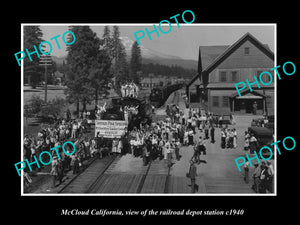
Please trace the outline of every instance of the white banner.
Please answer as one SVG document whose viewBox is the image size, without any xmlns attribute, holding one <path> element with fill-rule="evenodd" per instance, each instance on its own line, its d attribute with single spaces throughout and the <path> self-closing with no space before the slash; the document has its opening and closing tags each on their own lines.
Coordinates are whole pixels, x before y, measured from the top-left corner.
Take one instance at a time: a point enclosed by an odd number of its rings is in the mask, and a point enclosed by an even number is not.
<svg viewBox="0 0 300 225">
<path fill-rule="evenodd" d="M 126 129 L 128 125 L 128 121 L 116 120 L 95 120 L 95 137 L 99 131 L 100 136 L 101 135 L 104 137 L 108 138 L 112 138 L 116 137 L 118 138 L 125 134 L 125 127 Z"/>
</svg>

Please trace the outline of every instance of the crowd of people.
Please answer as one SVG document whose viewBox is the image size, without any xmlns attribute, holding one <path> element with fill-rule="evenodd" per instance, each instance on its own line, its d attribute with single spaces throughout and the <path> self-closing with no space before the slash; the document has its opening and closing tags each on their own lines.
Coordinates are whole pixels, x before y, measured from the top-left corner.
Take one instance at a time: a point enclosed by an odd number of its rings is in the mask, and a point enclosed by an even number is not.
<svg viewBox="0 0 300 225">
<path fill-rule="evenodd" d="M 210 137 L 211 143 L 215 143 L 214 134 L 215 127 L 212 114 L 201 115 L 200 111 L 196 112 L 190 109 L 187 116 L 176 104 L 167 107 L 167 118 L 147 124 L 140 125 L 140 127 L 135 127 L 130 131 L 126 131 L 124 135 L 120 138 L 108 139 L 98 133 L 94 138 L 90 135 L 85 135 L 85 131 L 89 125 L 87 122 L 89 119 L 89 114 L 84 111 L 80 119 L 72 119 L 68 109 L 65 119 L 61 119 L 53 125 L 41 129 L 36 137 L 29 135 L 25 135 L 24 142 L 24 160 L 28 159 L 29 163 L 34 161 L 34 156 L 38 157 L 41 152 L 48 151 L 52 154 L 52 168 L 49 174 L 53 175 L 53 186 L 55 186 L 57 180 L 61 183 L 65 171 L 73 170 L 74 174 L 78 173 L 83 166 L 83 161 L 89 158 L 96 157 L 101 158 L 109 154 L 122 155 L 129 153 L 136 157 L 142 157 L 144 165 L 157 158 L 167 160 L 168 166 L 172 166 L 176 160 L 180 160 L 179 150 L 181 146 L 187 146 L 192 145 L 194 148 L 194 154 L 192 160 L 199 164 L 201 153 L 206 155 L 206 142 Z M 61 153 L 62 159 L 59 160 L 50 149 L 57 145 L 61 145 L 66 141 L 72 141 L 76 147 L 76 153 L 69 156 Z M 195 140 L 196 129 L 203 133 L 203 139 L 201 135 L 199 140 Z M 33 170 L 39 171 L 44 167 L 40 163 L 40 168 L 35 165 L 32 165 Z M 63 152 L 60 146 L 59 153 Z M 47 153 L 43 155 L 47 158 Z M 28 167 L 24 172 L 28 172 Z M 47 159 L 42 160 L 47 162 Z"/>
<path fill-rule="evenodd" d="M 128 82 L 121 85 L 121 93 L 122 97 L 134 97 L 136 98 L 138 96 L 139 88 L 135 83 L 131 82 Z"/>
<path fill-rule="evenodd" d="M 111 154 L 116 155 L 120 155 L 131 154 L 135 157 L 141 157 L 145 166 L 152 160 L 158 159 L 165 160 L 169 167 L 181 159 L 180 150 L 181 146 L 193 146 L 194 153 L 190 161 L 189 177 L 193 180 L 192 192 L 196 192 L 195 175 L 195 165 L 205 161 L 200 159 L 201 154 L 205 155 L 207 142 L 215 143 L 215 128 L 220 128 L 221 140 L 221 149 L 237 148 L 237 132 L 235 128 L 230 128 L 226 125 L 219 124 L 219 117 L 207 112 L 190 110 L 186 113 L 175 104 L 167 106 L 166 110 L 167 118 L 155 121 L 150 124 L 142 124 L 138 127 L 134 127 L 131 131 L 126 130 L 124 135 L 118 138 L 109 139 L 104 137 L 98 133 L 94 136 L 84 133 L 89 125 L 86 121 L 90 118 L 88 114 L 83 115 L 81 119 L 72 119 L 68 111 L 65 119 L 62 119 L 53 125 L 41 129 L 36 137 L 29 135 L 25 135 L 24 140 L 24 162 L 27 158 L 29 162 L 34 162 L 34 156 L 38 157 L 39 153 L 45 151 L 49 151 L 53 157 L 50 174 L 53 176 L 53 187 L 57 181 L 62 182 L 64 172 L 72 170 L 74 175 L 84 168 L 84 160 L 95 157 L 101 158 Z M 272 192 L 272 182 L 273 170 L 270 165 L 260 164 L 260 166 L 256 165 L 253 175 L 253 188 L 256 192 L 265 193 L 266 190 Z M 57 145 L 61 145 L 66 141 L 72 141 L 76 147 L 76 151 L 74 155 L 59 154 L 63 157 L 59 160 L 50 149 Z M 257 141 L 254 135 L 246 131 L 244 150 L 250 150 L 250 153 L 257 149 Z M 247 162 L 245 165 L 245 181 L 249 182 L 248 174 L 249 168 Z M 36 164 L 31 167 L 39 172 L 43 166 L 41 163 L 39 168 Z M 201 133 L 196 141 L 195 135 L 197 130 Z M 28 168 L 25 168 L 24 173 L 28 172 Z M 67 151 L 73 149 L 66 147 Z M 62 152 L 61 146 L 58 151 Z M 46 153 L 43 157 L 47 157 Z M 47 159 L 42 160 L 47 162 Z"/>
<path fill-rule="evenodd" d="M 273 189 L 274 183 L 273 185 L 274 171 L 273 166 L 270 160 L 266 161 L 262 161 L 260 165 L 258 163 L 254 163 L 254 167 L 255 167 L 252 175 L 253 181 L 252 189 L 257 193 L 264 193 L 268 192 L 273 193 Z M 244 149 L 245 151 L 249 151 L 250 154 L 254 154 L 254 151 L 257 151 L 259 148 L 258 140 L 257 139 L 253 133 L 246 131 L 245 130 L 244 141 Z M 247 162 L 244 165 L 244 179 L 246 183 L 249 183 L 249 162 L 246 157 Z"/>
<path fill-rule="evenodd" d="M 229 148 L 237 148 L 237 132 L 235 128 L 229 129 L 231 128 L 226 127 L 221 129 L 221 147 L 222 149 Z"/>
<path fill-rule="evenodd" d="M 191 123 L 188 123 L 187 120 L 184 120 L 183 112 L 177 107 L 177 111 L 178 117 L 172 116 L 166 118 L 162 120 L 154 121 L 150 124 L 140 124 L 140 127 L 135 127 L 130 131 L 126 132 L 124 136 L 118 139 L 117 138 L 113 139 L 112 144 L 112 153 L 115 154 L 121 154 L 121 155 L 129 153 L 136 157 L 142 157 L 143 159 L 144 165 L 147 165 L 150 161 L 158 158 L 167 160 L 170 167 L 174 163 L 174 159 L 180 160 L 179 149 L 181 145 L 194 145 L 194 138 L 195 130 Z"/>
<path fill-rule="evenodd" d="M 267 191 L 271 193 L 273 193 L 273 189 L 274 185 L 273 181 L 274 177 L 274 169 L 272 163 L 269 161 L 262 161 L 260 165 L 258 163 L 254 163 L 254 172 L 253 170 L 252 177 L 253 181 L 252 188 L 256 193 L 267 193 Z M 247 162 L 244 165 L 244 181 L 249 184 L 249 161 L 246 159 Z"/>
<path fill-rule="evenodd" d="M 53 175 L 53 184 L 55 187 L 55 181 L 58 180 L 61 184 L 64 172 L 68 170 L 73 169 L 73 173 L 78 173 L 81 166 L 83 166 L 83 160 L 90 156 L 90 152 L 88 150 L 91 141 L 87 138 L 86 131 L 88 126 L 87 120 L 77 119 L 70 119 L 67 112 L 67 119 L 62 119 L 57 121 L 54 125 L 50 126 L 46 126 L 41 128 L 36 136 L 31 135 L 27 134 L 24 135 L 24 142 L 23 161 L 27 160 L 31 163 L 35 161 L 35 158 L 39 158 L 39 153 L 46 151 L 50 152 L 52 156 L 52 162 L 51 164 L 52 168 L 49 174 Z M 67 141 L 71 141 L 75 144 L 76 148 L 76 152 L 69 156 L 63 153 L 62 144 Z M 42 163 L 31 165 L 32 170 L 40 171 L 44 167 Z M 59 160 L 55 152 L 55 151 L 49 149 L 59 145 L 58 152 L 60 155 L 61 159 Z M 47 162 L 51 160 L 47 159 L 48 155 L 43 153 L 42 158 L 43 162 Z M 71 152 L 72 147 L 66 144 L 65 149 L 67 152 Z M 25 174 L 30 171 L 27 166 L 24 170 Z M 28 177 L 28 174 L 25 175 Z"/>
</svg>

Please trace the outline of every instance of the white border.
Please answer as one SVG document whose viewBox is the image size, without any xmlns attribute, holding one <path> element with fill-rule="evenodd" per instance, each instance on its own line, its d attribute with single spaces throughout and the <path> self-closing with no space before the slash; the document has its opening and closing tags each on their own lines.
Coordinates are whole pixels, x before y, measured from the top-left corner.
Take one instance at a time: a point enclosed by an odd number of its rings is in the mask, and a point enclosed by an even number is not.
<svg viewBox="0 0 300 225">
<path fill-rule="evenodd" d="M 166 197 L 171 196 L 277 196 L 277 151 L 274 150 L 274 193 L 269 194 L 255 193 L 241 193 L 243 194 L 235 193 L 225 193 L 193 194 L 189 193 L 179 194 L 142 194 L 105 194 L 107 193 L 92 194 L 86 193 L 76 194 L 40 193 L 23 193 L 23 169 L 21 172 L 21 196 L 162 196 Z M 120 23 L 56 23 L 21 23 L 21 52 L 24 48 L 23 43 L 23 27 L 26 26 L 82 26 L 86 25 L 93 26 L 133 26 L 153 26 L 153 24 L 158 25 L 158 23 L 126 23 L 128 24 Z M 187 24 L 183 23 L 179 26 L 274 26 L 274 68 L 277 64 L 277 24 L 275 23 L 214 23 L 197 23 Z M 23 88 L 23 75 L 24 77 L 23 70 L 24 68 L 23 61 L 21 61 L 21 128 L 21 161 L 23 158 L 23 142 L 24 138 L 23 109 L 24 102 L 23 101 L 24 98 L 23 93 L 24 89 Z M 277 141 L 277 76 L 274 75 L 275 80 L 274 97 L 274 111 L 275 129 L 274 131 L 275 141 Z M 169 26 L 166 24 L 162 24 L 162 26 Z M 172 25 L 177 25 L 176 23 L 172 23 Z"/>
</svg>

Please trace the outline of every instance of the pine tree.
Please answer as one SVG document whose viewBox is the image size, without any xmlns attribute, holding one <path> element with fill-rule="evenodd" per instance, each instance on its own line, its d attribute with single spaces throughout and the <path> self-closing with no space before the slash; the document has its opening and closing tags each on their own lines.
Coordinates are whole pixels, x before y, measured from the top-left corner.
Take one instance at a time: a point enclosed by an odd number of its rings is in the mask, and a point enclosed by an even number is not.
<svg viewBox="0 0 300 225">
<path fill-rule="evenodd" d="M 112 53 L 112 39 L 110 35 L 110 30 L 108 26 L 105 26 L 104 28 L 104 32 L 102 37 L 103 41 L 103 49 L 106 50 L 109 55 Z"/>
<path fill-rule="evenodd" d="M 115 79 L 115 90 L 120 94 L 120 85 L 128 81 L 129 81 L 128 73 L 129 67 L 128 69 L 128 64 L 126 58 L 126 53 L 125 48 L 122 43 L 120 39 L 120 34 L 119 27 L 117 26 L 113 26 L 112 47 L 113 67 L 113 72 Z"/>
<path fill-rule="evenodd" d="M 133 82 L 137 84 L 139 84 L 140 80 L 139 77 L 138 72 L 141 71 L 142 63 L 142 59 L 140 46 L 138 44 L 136 40 L 132 46 L 131 53 L 130 70 L 130 76 Z"/>
<path fill-rule="evenodd" d="M 111 83 L 112 76 L 111 69 L 111 61 L 109 55 L 108 55 L 106 50 L 102 49 L 102 51 L 101 49 L 97 55 L 97 56 L 93 62 L 93 65 L 90 71 L 89 80 L 90 78 L 90 84 L 91 86 L 94 90 L 94 94 L 95 104 L 98 104 L 98 94 L 103 94 L 107 95 L 110 88 L 109 88 L 108 84 Z"/>
<path fill-rule="evenodd" d="M 91 100 L 96 99 L 97 101 L 98 92 L 101 86 L 108 82 L 108 74 L 106 72 L 110 66 L 110 62 L 105 60 L 106 56 L 105 51 L 100 48 L 103 43 L 90 28 L 89 26 L 73 26 L 69 28 L 76 35 L 76 40 L 74 44 L 67 46 L 68 55 L 67 58 L 68 67 L 67 80 L 67 87 L 66 93 L 68 98 L 70 102 L 75 102 L 77 105 L 77 113 L 79 116 L 79 103 L 82 102 L 84 111 L 86 108 L 86 104 L 91 102 Z"/>
<path fill-rule="evenodd" d="M 25 57 L 23 60 L 24 64 L 24 79 L 27 79 L 29 84 L 34 88 L 37 85 L 41 78 L 42 73 L 42 69 L 39 65 L 39 58 L 37 54 L 33 54 L 31 55 L 32 61 L 30 61 L 29 57 Z M 30 53 L 35 51 L 34 47 L 35 45 L 38 50 L 39 45 L 43 40 L 42 38 L 43 34 L 39 26 L 24 26 L 24 52 L 27 48 Z M 26 82 L 24 81 L 24 83 L 28 83 Z"/>
</svg>

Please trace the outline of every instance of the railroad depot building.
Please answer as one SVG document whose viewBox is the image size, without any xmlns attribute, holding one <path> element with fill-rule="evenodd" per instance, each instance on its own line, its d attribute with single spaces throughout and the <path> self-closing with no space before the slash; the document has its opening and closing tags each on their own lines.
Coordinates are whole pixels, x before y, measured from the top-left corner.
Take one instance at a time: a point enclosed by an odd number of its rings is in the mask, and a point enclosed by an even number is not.
<svg viewBox="0 0 300 225">
<path fill-rule="evenodd" d="M 269 70 L 274 67 L 274 55 L 267 45 L 263 44 L 249 33 L 247 33 L 230 46 L 199 46 L 198 74 L 187 84 L 187 93 L 191 105 L 201 102 L 209 111 L 219 115 L 224 114 L 237 114 L 252 113 L 254 103 L 257 103 L 257 114 L 265 114 L 274 115 L 274 71 Z M 259 81 L 259 75 L 264 71 L 268 71 L 273 75 L 273 80 L 271 84 L 267 86 L 261 85 L 259 89 L 256 84 L 251 86 L 254 91 L 250 92 L 248 84 L 242 92 L 240 97 L 234 85 L 239 82 L 246 82 L 247 78 L 251 84 L 254 80 L 255 75 Z M 261 78 L 264 83 L 268 83 L 271 77 L 264 73 Z"/>
</svg>

